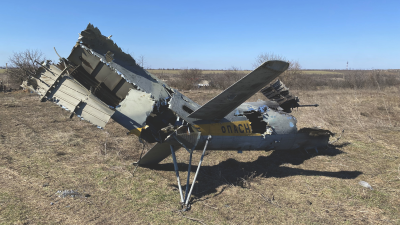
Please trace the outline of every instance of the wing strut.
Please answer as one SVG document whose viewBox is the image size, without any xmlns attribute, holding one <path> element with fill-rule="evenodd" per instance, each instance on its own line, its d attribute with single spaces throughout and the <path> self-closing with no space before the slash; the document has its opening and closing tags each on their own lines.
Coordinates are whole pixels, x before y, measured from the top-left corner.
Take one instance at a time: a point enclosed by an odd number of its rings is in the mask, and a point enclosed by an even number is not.
<svg viewBox="0 0 400 225">
<path fill-rule="evenodd" d="M 204 149 L 195 174 L 189 193 L 188 191 L 190 176 L 190 172 L 193 149 L 190 152 L 189 168 L 187 176 L 187 183 L 186 187 L 185 196 L 183 196 L 183 194 L 180 181 L 178 167 L 176 158 L 173 146 L 171 145 L 170 145 L 174 166 L 174 168 L 176 173 L 179 190 L 180 192 L 181 204 L 183 208 L 182 211 L 186 211 L 190 209 L 190 207 L 191 207 L 189 203 L 190 197 L 192 192 L 199 172 L 205 153 L 208 143 L 211 138 L 211 135 L 209 135 L 206 141 Z"/>
<path fill-rule="evenodd" d="M 170 147 L 171 151 L 174 164 L 174 167 L 176 174 L 178 184 L 180 195 L 181 200 L 181 204 L 185 203 L 184 202 L 182 191 L 182 189 L 180 181 L 179 172 L 176 158 L 175 153 L 175 151 L 172 145 L 170 145 Z"/>
</svg>

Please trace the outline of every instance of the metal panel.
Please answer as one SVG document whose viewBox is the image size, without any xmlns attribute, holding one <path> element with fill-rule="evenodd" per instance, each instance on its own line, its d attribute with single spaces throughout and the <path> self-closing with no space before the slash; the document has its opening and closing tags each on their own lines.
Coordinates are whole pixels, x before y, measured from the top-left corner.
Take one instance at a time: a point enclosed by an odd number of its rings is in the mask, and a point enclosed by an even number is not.
<svg viewBox="0 0 400 225">
<path fill-rule="evenodd" d="M 92 74 L 95 75 L 95 78 L 97 81 L 106 83 L 107 87 L 111 90 L 115 89 L 114 88 L 122 78 L 106 65 L 102 63 L 102 64 L 98 66 L 101 67 L 97 74 Z M 115 79 L 115 81 L 112 80 Z"/>
<path fill-rule="evenodd" d="M 46 65 L 46 69 L 42 67 L 38 69 L 38 74 L 35 76 L 39 78 L 34 78 L 37 82 L 38 87 L 37 88 L 37 93 L 42 96 L 45 96 L 49 90 L 54 84 L 58 78 L 59 78 L 62 71 L 60 70 L 56 67 L 52 65 L 51 64 L 48 68 Z"/>
<path fill-rule="evenodd" d="M 121 80 L 123 78 L 114 72 L 111 73 L 109 73 L 107 77 L 103 81 L 106 86 L 111 90 L 113 90 Z M 103 67 L 104 69 L 104 66 Z"/>
<path fill-rule="evenodd" d="M 244 102 L 253 95 L 266 85 L 277 77 L 289 67 L 289 63 L 282 61 L 267 61 L 255 70 L 231 86 L 223 92 L 211 100 L 199 109 L 190 115 L 188 116 L 191 118 L 197 118 L 206 120 L 221 119 L 231 112 L 242 103 Z"/>
<path fill-rule="evenodd" d="M 129 130 L 140 128 L 146 125 L 146 120 L 152 111 L 155 101 L 151 98 L 151 94 L 141 91 L 135 89 L 131 89 L 125 99 L 120 103 L 120 107 L 116 108 L 117 112 L 114 114 L 113 119 Z"/>
<path fill-rule="evenodd" d="M 81 65 L 90 75 L 96 67 L 100 61 L 97 57 L 93 56 L 93 54 L 89 51 L 85 49 L 78 47 L 74 47 L 74 48 L 69 57 L 68 58 L 70 61 L 77 65 Z"/>
<path fill-rule="evenodd" d="M 39 71 L 37 82 L 38 84 L 38 88 L 37 92 L 54 101 L 65 109 L 70 111 L 90 122 L 98 126 L 104 127 L 113 113 L 115 112 L 93 95 L 84 87 L 74 79 L 68 76 L 61 76 L 61 70 L 51 64 L 49 67 L 43 68 Z"/>
<path fill-rule="evenodd" d="M 75 80 L 70 78 L 71 77 L 65 77 L 66 80 L 63 82 L 62 86 L 69 89 L 74 92 L 74 95 L 80 95 L 79 99 L 81 99 L 85 97 L 89 94 L 89 91 L 79 83 Z"/>
<path fill-rule="evenodd" d="M 131 84 L 127 82 L 125 82 L 116 92 L 117 97 L 118 97 L 122 99 L 124 99 L 127 94 L 128 94 L 129 90 L 134 88 L 135 87 Z"/>
<path fill-rule="evenodd" d="M 100 65 L 100 58 L 92 54 L 91 51 L 85 49 L 78 46 L 74 49 L 69 57 L 69 59 L 75 63 L 75 64 L 80 65 L 90 74 L 91 74 L 95 77 L 97 81 L 105 83 L 107 87 L 112 91 L 120 81 L 123 78 L 115 72 L 106 65 L 102 63 Z"/>
<path fill-rule="evenodd" d="M 192 124 L 196 119 L 191 118 L 187 117 L 189 116 L 191 112 L 195 111 L 201 107 L 196 103 L 179 92 L 175 90 L 175 92 L 171 99 L 169 103 L 169 108 L 173 111 L 180 117 L 186 121 Z"/>
<path fill-rule="evenodd" d="M 86 103 L 81 114 L 81 115 L 85 120 L 89 120 L 92 123 L 97 125 L 101 127 L 104 127 L 109 120 L 114 111 L 110 109 L 103 103 L 94 96 L 92 95 L 91 95 L 83 102 Z M 75 113 L 79 115 L 76 109 Z"/>
<path fill-rule="evenodd" d="M 55 92 L 53 96 L 57 101 L 58 99 L 58 104 L 62 104 L 61 105 L 66 107 L 68 110 L 73 111 L 79 103 L 80 101 L 80 97 L 82 96 L 77 96 L 72 93 L 71 89 L 64 87 L 61 85 Z"/>
<path fill-rule="evenodd" d="M 82 31 L 80 35 L 81 48 L 86 48 L 92 52 L 105 63 L 106 61 L 110 67 L 115 70 L 128 81 L 128 82 L 137 86 L 142 90 L 153 95 L 155 100 L 164 99 L 170 96 L 168 95 L 167 89 L 172 90 L 166 84 L 158 79 L 140 66 L 136 64 L 135 60 L 128 54 L 124 53 L 118 45 L 117 45 L 110 39 L 101 34 L 100 30 L 91 24 L 89 24 L 86 30 Z M 108 62 L 104 54 L 110 51 L 114 54 L 113 61 Z"/>
<path fill-rule="evenodd" d="M 57 84 L 53 90 L 52 89 L 48 96 L 50 98 L 54 98 L 58 104 L 80 116 L 86 120 L 100 127 L 104 127 L 110 118 L 114 111 L 110 109 L 101 101 L 93 95 L 91 95 L 89 91 L 83 88 L 79 83 L 72 79 L 68 77 L 63 77 Z"/>
<path fill-rule="evenodd" d="M 87 99 L 82 101 L 85 102 L 91 107 L 97 111 L 104 114 L 111 115 L 114 111 L 111 109 L 106 105 L 102 102 L 96 97 L 93 95 L 89 95 Z M 104 119 L 106 119 L 105 117 Z"/>
<path fill-rule="evenodd" d="M 79 104 L 79 108 L 75 110 L 76 114 L 81 116 L 84 119 L 98 126 L 103 127 L 104 127 L 110 118 L 113 113 L 113 111 L 104 112 L 97 109 L 100 104 L 101 106 L 101 103 L 92 99 L 91 100 L 91 104 L 90 104 L 83 102 Z M 80 110 L 82 107 L 82 111 Z"/>
</svg>

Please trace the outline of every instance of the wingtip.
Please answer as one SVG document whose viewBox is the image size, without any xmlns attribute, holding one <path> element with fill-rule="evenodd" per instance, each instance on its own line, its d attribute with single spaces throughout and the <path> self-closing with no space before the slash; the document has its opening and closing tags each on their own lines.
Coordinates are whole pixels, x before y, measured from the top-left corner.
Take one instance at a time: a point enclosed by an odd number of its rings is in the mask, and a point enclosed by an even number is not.
<svg viewBox="0 0 400 225">
<path fill-rule="evenodd" d="M 289 62 L 278 60 L 271 60 L 264 63 L 265 68 L 266 67 L 273 70 L 278 71 L 282 71 L 282 72 L 288 69 L 289 65 Z"/>
</svg>

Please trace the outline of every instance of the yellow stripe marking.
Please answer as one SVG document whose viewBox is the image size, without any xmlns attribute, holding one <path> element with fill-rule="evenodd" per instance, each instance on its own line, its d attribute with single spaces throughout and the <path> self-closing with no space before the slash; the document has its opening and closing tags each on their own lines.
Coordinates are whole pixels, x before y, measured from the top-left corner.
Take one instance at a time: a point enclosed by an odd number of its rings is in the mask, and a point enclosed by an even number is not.
<svg viewBox="0 0 400 225">
<path fill-rule="evenodd" d="M 199 124 L 193 126 L 196 128 L 204 135 L 228 136 L 261 136 L 261 134 L 256 133 L 252 133 L 251 125 L 251 122 L 244 120 L 245 121 L 240 121 L 221 123 Z"/>
<path fill-rule="evenodd" d="M 133 134 L 139 137 L 140 137 L 140 136 L 142 129 L 145 129 L 149 126 L 147 125 L 145 126 L 144 127 L 131 130 L 128 134 Z"/>
</svg>

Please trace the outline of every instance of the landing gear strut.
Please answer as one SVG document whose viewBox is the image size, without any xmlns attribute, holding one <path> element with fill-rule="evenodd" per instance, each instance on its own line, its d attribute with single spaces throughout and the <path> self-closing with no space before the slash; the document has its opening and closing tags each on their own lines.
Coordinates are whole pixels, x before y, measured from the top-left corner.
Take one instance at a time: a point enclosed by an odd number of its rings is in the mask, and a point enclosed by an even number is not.
<svg viewBox="0 0 400 225">
<path fill-rule="evenodd" d="M 187 177 L 187 182 L 186 186 L 185 195 L 183 195 L 182 187 L 181 186 L 178 167 L 174 149 L 172 145 L 170 145 L 172 156 L 178 184 L 178 186 L 180 194 L 182 209 L 182 211 L 186 211 L 190 209 L 190 207 L 191 207 L 189 203 L 190 197 L 192 192 L 199 172 L 205 153 L 208 143 L 211 138 L 211 135 L 209 135 L 206 141 L 203 152 L 196 171 L 191 187 L 189 192 L 189 186 L 190 176 L 192 157 L 193 149 L 190 151 L 188 150 L 190 153 L 189 165 Z"/>
</svg>

